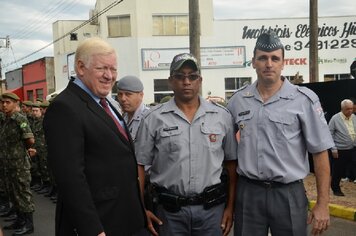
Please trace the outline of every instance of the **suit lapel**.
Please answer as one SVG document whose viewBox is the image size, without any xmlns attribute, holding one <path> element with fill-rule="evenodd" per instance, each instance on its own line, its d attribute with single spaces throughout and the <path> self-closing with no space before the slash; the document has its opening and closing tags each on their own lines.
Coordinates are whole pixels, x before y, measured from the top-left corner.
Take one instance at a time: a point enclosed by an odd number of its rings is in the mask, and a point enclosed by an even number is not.
<svg viewBox="0 0 356 236">
<path fill-rule="evenodd" d="M 88 108 L 102 120 L 103 120 L 105 124 L 109 126 L 112 131 L 116 133 L 116 134 L 124 143 L 129 144 L 131 144 L 128 146 L 132 146 L 131 138 L 129 138 L 129 142 L 120 132 L 112 119 L 94 99 L 77 85 L 71 82 L 70 84 L 69 82 L 68 88 L 71 90 L 76 94 L 87 104 Z M 119 119 L 123 119 L 122 118 L 118 111 L 109 103 L 111 107 L 119 118 Z M 127 130 L 126 126 L 125 124 L 125 129 L 127 133 Z"/>
</svg>

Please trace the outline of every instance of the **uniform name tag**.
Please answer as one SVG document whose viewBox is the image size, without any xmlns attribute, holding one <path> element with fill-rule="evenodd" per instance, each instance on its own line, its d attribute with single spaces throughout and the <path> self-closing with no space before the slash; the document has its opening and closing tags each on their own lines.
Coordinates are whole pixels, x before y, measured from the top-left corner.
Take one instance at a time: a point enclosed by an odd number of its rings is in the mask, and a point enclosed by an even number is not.
<svg viewBox="0 0 356 236">
<path fill-rule="evenodd" d="M 178 130 L 178 126 L 174 126 L 172 127 L 164 128 L 163 131 L 167 131 Z"/>
<path fill-rule="evenodd" d="M 238 116 L 242 116 L 246 115 L 250 113 L 250 110 L 246 110 L 248 111 L 244 111 L 238 114 Z"/>
</svg>

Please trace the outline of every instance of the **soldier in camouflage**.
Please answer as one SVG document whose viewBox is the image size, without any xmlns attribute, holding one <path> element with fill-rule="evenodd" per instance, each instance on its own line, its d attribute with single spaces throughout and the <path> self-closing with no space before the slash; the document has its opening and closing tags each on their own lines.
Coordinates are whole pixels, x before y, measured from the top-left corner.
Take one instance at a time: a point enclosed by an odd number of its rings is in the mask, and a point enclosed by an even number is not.
<svg viewBox="0 0 356 236">
<path fill-rule="evenodd" d="M 3 228 L 6 229 L 15 229 L 13 236 L 17 236 L 31 233 L 34 231 L 33 220 L 34 205 L 33 198 L 30 188 L 31 177 L 30 170 L 31 165 L 28 150 L 34 143 L 34 137 L 28 122 L 27 118 L 18 112 L 19 102 L 19 97 L 13 93 L 4 93 L 2 96 L 2 104 L 5 115 L 5 119 L 2 126 L 2 130 L 4 153 L 7 166 L 7 177 L 9 181 L 9 196 L 17 213 L 17 220 L 12 224 Z"/>
<path fill-rule="evenodd" d="M 0 102 L 0 215 L 4 215 L 4 214 L 8 213 L 9 209 L 8 193 L 6 185 L 5 173 L 6 169 L 5 170 L 6 165 L 4 159 L 3 149 L 4 151 L 3 144 L 3 135 L 1 134 L 2 126 L 3 122 L 5 118 L 2 107 L 2 103 Z M 1 100 L 2 97 L 0 97 L 0 101 Z"/>
<path fill-rule="evenodd" d="M 31 127 L 33 133 L 35 138 L 34 148 L 29 150 L 33 153 L 36 158 L 36 162 L 42 183 L 42 188 L 38 190 L 38 193 L 43 194 L 49 193 L 50 189 L 50 179 L 47 164 L 47 150 L 44 133 L 43 126 L 43 118 L 40 106 L 41 103 L 37 102 L 33 104 L 32 109 L 33 123 Z"/>
</svg>

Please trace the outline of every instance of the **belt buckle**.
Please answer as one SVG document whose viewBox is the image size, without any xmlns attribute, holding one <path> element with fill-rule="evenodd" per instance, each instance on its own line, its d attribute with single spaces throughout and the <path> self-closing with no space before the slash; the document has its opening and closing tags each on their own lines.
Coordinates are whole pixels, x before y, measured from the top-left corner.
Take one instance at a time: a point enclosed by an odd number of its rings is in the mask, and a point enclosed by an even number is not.
<svg viewBox="0 0 356 236">
<path fill-rule="evenodd" d="M 264 181 L 261 183 L 263 183 L 265 187 L 270 188 L 272 188 L 273 184 L 272 182 L 268 181 Z"/>
</svg>

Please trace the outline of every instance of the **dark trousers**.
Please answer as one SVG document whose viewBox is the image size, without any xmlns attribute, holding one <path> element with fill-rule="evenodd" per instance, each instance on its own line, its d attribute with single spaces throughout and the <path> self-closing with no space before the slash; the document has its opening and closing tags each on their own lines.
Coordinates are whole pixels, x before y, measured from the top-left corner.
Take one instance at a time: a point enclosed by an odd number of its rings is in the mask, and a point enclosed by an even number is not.
<svg viewBox="0 0 356 236">
<path fill-rule="evenodd" d="M 240 177 L 237 184 L 236 205 L 235 211 L 234 234 L 236 236 L 267 236 L 270 229 L 273 236 L 307 236 L 307 215 L 308 201 L 305 193 L 305 189 L 302 181 L 287 185 L 272 187 L 267 187 L 252 183 Z"/>
<path fill-rule="evenodd" d="M 351 164 L 350 163 L 352 159 L 352 156 L 355 155 L 355 149 L 352 149 L 348 150 L 338 150 L 338 158 L 332 158 L 332 172 L 331 187 L 334 192 L 336 192 L 341 191 L 340 186 L 340 182 L 341 178 L 345 177 L 346 173 L 346 167 Z"/>
</svg>

